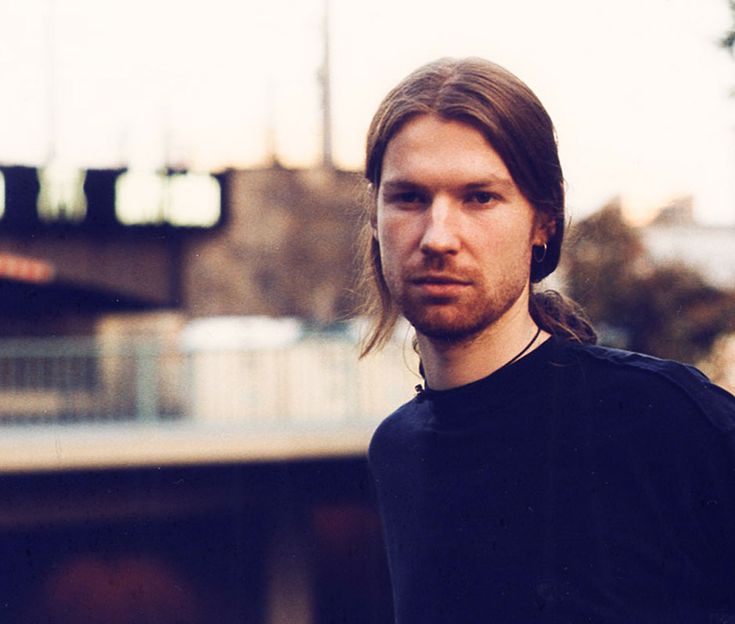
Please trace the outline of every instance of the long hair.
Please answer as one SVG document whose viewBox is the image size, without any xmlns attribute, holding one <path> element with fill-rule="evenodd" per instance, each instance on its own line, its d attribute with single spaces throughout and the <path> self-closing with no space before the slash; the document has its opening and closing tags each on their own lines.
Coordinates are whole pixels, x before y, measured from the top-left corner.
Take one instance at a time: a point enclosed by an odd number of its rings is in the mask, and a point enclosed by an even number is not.
<svg viewBox="0 0 735 624">
<path fill-rule="evenodd" d="M 413 72 L 388 93 L 372 119 L 367 138 L 365 173 L 368 189 L 360 244 L 364 254 L 359 292 L 363 299 L 359 312 L 369 317 L 373 324 L 362 345 L 361 357 L 384 344 L 390 337 L 400 313 L 391 297 L 383 275 L 378 244 L 371 232 L 376 218 L 376 194 L 380 184 L 383 160 L 389 142 L 410 119 L 422 114 L 433 114 L 445 119 L 467 123 L 482 133 L 504 162 L 516 185 L 535 210 L 544 214 L 550 225 L 546 250 L 539 262 L 532 259 L 529 279 L 535 284 L 555 270 L 559 262 L 565 226 L 564 201 L 564 183 L 552 121 L 538 98 L 522 81 L 500 66 L 480 58 L 440 59 Z M 596 342 L 596 334 L 578 306 L 558 293 L 548 291 L 544 293 L 532 293 L 529 305 L 532 318 L 543 330 L 581 342 Z"/>
</svg>

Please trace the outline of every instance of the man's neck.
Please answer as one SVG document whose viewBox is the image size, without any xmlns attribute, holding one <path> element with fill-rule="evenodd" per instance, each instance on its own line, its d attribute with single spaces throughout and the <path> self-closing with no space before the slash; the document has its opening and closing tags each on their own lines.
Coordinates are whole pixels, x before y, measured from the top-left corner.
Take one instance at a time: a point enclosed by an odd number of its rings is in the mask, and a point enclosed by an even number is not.
<svg viewBox="0 0 735 624">
<path fill-rule="evenodd" d="M 428 384 L 432 389 L 441 390 L 462 386 L 487 376 L 499 369 L 512 360 L 533 340 L 527 351 L 532 351 L 548 338 L 549 334 L 543 331 L 533 339 L 539 329 L 525 307 L 520 311 L 511 311 L 486 329 L 480 334 L 465 341 L 457 342 L 447 342 L 433 339 L 419 333 L 417 337 L 422 362 Z"/>
</svg>

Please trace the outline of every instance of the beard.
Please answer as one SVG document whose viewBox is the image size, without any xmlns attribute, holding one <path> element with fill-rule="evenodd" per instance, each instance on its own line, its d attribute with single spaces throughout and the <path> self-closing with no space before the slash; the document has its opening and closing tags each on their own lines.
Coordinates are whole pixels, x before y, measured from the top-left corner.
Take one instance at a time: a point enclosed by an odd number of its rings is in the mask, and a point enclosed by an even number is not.
<svg viewBox="0 0 735 624">
<path fill-rule="evenodd" d="M 453 297 L 434 297 L 423 294 L 404 279 L 390 279 L 387 275 L 387 284 L 393 298 L 402 314 L 419 333 L 433 340 L 453 344 L 471 341 L 504 316 L 522 296 L 528 284 L 528 275 L 519 272 L 509 275 L 505 275 L 490 287 L 484 281 L 481 275 L 463 273 L 462 277 L 471 282 L 460 295 Z M 455 271 L 450 271 L 454 275 L 458 275 Z"/>
<path fill-rule="evenodd" d="M 410 296 L 403 296 L 397 301 L 402 313 L 418 332 L 432 339 L 443 342 L 456 343 L 469 341 L 479 335 L 505 315 L 522 294 L 522 289 L 517 292 L 503 292 L 501 296 L 490 296 L 483 290 L 455 301 L 426 300 Z"/>
</svg>

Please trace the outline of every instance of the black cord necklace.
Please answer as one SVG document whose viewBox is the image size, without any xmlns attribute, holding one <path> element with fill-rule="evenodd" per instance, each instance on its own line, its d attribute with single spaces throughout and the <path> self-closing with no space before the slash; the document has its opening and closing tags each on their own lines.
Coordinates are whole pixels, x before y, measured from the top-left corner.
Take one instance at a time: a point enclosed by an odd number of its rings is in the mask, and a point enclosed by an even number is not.
<svg viewBox="0 0 735 624">
<path fill-rule="evenodd" d="M 510 366 L 523 357 L 535 342 L 542 331 L 540 326 L 539 326 L 533 337 L 525 347 L 510 360 L 493 372 L 493 374 Z M 416 384 L 415 389 L 417 396 L 420 400 L 424 398 L 425 390 L 423 384 Z M 423 367 L 420 363 L 420 371 L 423 377 Z"/>
<path fill-rule="evenodd" d="M 541 332 L 541 327 L 538 327 L 533 337 L 527 345 L 515 356 L 505 364 L 495 371 L 501 370 L 511 365 L 520 359 L 531 347 L 535 342 L 539 336 Z"/>
</svg>

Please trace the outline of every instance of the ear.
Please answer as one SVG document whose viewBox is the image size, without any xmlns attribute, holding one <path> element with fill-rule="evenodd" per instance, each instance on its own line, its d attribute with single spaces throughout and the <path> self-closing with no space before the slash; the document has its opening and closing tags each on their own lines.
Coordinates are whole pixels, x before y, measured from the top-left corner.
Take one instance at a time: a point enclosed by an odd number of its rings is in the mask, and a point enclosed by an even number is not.
<svg viewBox="0 0 735 624">
<path fill-rule="evenodd" d="M 536 211 L 534 230 L 532 241 L 532 245 L 544 246 L 553 237 L 556 231 L 556 222 L 549 214 Z"/>
</svg>

